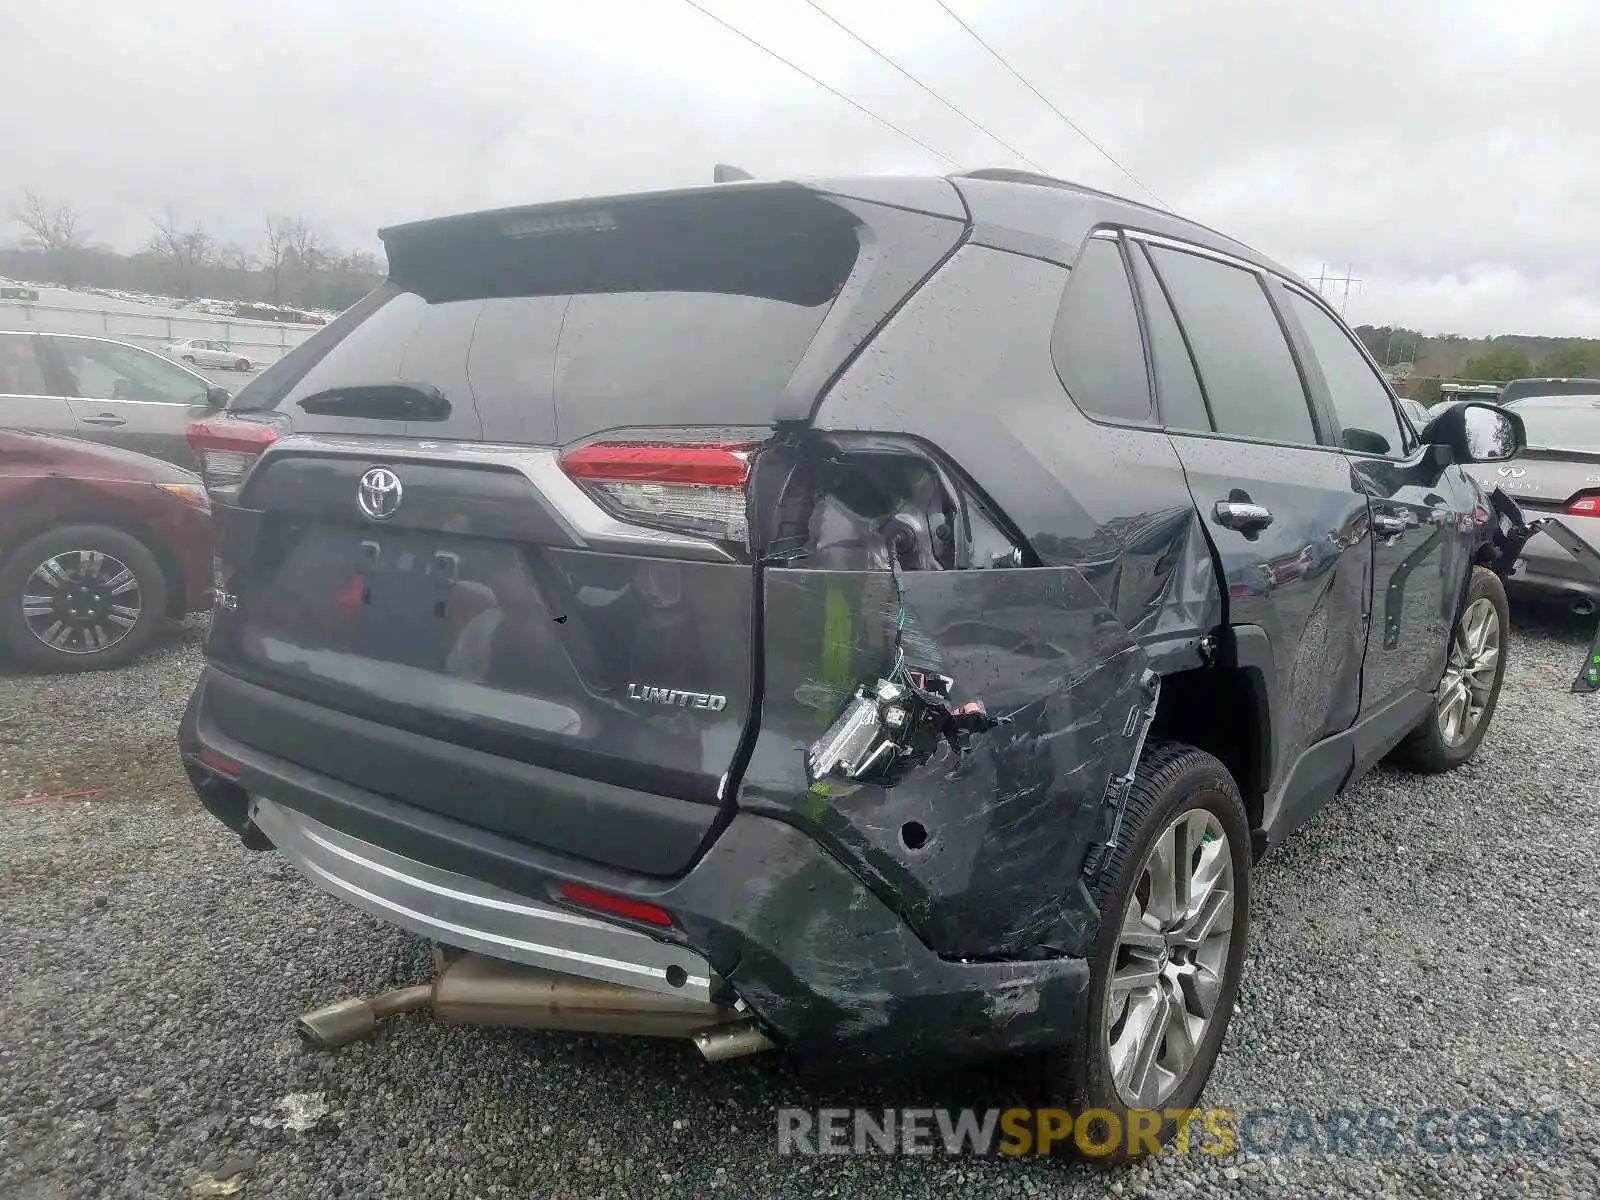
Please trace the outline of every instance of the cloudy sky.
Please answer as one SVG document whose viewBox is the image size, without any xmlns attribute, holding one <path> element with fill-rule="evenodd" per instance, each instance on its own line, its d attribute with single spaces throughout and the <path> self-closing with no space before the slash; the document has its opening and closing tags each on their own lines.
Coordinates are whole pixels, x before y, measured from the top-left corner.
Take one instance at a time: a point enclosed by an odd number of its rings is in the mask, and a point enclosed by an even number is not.
<svg viewBox="0 0 1600 1200">
<path fill-rule="evenodd" d="M 27 186 L 82 208 L 98 239 L 131 249 L 149 236 L 149 216 L 170 202 L 184 220 L 201 220 L 222 239 L 254 242 L 267 212 L 304 215 L 337 244 L 376 246 L 375 227 L 418 216 L 567 196 L 708 182 L 714 161 L 733 162 L 760 176 L 952 170 L 949 163 L 872 120 L 679 0 L 170 0 L 0 0 L 0 70 L 11 116 L 0 124 L 0 203 Z M 1351 272 L 1349 319 L 1479 335 L 1506 331 L 1600 336 L 1600 70 L 1600 5 L 1584 0 L 1350 0 L 1334 5 L 1236 0 L 947 0 L 1023 76 L 1172 208 L 1241 238 L 1305 274 Z M 1141 190 L 997 62 L 931 0 L 695 0 L 963 167 L 1025 164 L 861 47 L 816 9 L 827 11 L 1051 174 L 1138 196 Z"/>
</svg>

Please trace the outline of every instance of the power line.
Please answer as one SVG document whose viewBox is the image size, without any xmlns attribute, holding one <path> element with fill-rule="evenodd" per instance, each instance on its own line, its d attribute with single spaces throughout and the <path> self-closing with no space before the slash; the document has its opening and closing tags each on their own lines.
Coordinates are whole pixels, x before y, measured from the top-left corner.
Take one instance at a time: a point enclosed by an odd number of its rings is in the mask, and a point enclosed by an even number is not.
<svg viewBox="0 0 1600 1200">
<path fill-rule="evenodd" d="M 1050 174 L 1046 169 L 979 122 L 865 39 L 825 9 L 815 0 L 804 0 L 807 4 L 863 47 L 977 130 L 1011 154 L 1042 174 Z"/>
<path fill-rule="evenodd" d="M 960 170 L 965 170 L 960 163 L 939 151 L 911 133 L 876 113 L 838 90 L 707 9 L 695 0 L 683 0 L 690 6 L 755 47 L 880 124 L 919 146 L 929 153 Z"/>
<path fill-rule="evenodd" d="M 1087 143 L 1137 186 L 1141 188 L 1165 208 L 1171 209 L 1153 189 L 1126 167 L 1033 85 L 992 46 L 942 0 L 934 1 L 998 62 Z"/>
</svg>

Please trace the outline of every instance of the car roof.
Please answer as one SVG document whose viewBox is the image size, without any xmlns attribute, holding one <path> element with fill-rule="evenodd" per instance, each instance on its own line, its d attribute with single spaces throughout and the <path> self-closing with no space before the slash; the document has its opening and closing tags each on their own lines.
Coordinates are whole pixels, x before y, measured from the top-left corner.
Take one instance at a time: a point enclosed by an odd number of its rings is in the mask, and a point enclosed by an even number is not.
<svg viewBox="0 0 1600 1200">
<path fill-rule="evenodd" d="M 1600 394 L 1600 379 L 1579 377 L 1539 377 L 1513 380 L 1505 385 L 1500 394 L 1501 403 L 1510 404 L 1534 397 L 1554 397 L 1566 395 L 1583 395 L 1592 396 Z"/>
</svg>

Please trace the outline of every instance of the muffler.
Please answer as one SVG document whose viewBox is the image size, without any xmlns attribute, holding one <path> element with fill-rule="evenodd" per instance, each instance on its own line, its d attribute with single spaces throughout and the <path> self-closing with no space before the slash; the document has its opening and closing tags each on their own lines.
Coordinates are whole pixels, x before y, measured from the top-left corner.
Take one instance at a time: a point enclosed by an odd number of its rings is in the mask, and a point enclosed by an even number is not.
<svg viewBox="0 0 1600 1200">
<path fill-rule="evenodd" d="M 1596 605 L 1594 600 L 1588 597 L 1579 597 L 1571 600 L 1570 609 L 1573 614 L 1582 617 L 1586 617 L 1594 614 L 1596 610 Z"/>
<path fill-rule="evenodd" d="M 438 971 L 433 982 L 364 998 L 347 999 L 302 1015 L 295 1025 L 300 1037 L 310 1047 L 329 1051 L 369 1035 L 380 1018 L 428 1007 L 436 1019 L 452 1024 L 692 1039 L 706 1061 L 720 1061 L 775 1048 L 748 1014 L 725 1005 L 564 975 L 468 952 L 436 952 Z"/>
</svg>

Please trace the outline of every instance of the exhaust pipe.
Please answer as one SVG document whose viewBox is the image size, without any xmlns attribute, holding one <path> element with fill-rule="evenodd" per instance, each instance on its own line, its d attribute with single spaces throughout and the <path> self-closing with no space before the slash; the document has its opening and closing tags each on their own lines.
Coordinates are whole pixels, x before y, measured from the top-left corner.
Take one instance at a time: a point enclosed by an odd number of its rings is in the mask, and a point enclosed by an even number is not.
<svg viewBox="0 0 1600 1200">
<path fill-rule="evenodd" d="M 1572 600 L 1570 607 L 1572 613 L 1581 617 L 1586 617 L 1592 615 L 1596 612 L 1596 605 L 1594 600 L 1588 597 L 1579 597 Z"/>
<path fill-rule="evenodd" d="M 296 1031 L 304 1043 L 311 1048 L 326 1050 L 334 1049 L 366 1037 L 374 1030 L 377 1020 L 427 1006 L 432 998 L 433 985 L 418 985 L 381 994 L 368 999 L 354 998 L 335 1003 L 302 1015 L 296 1023 Z"/>
<path fill-rule="evenodd" d="M 437 975 L 433 982 L 364 998 L 347 999 L 304 1014 L 295 1025 L 301 1039 L 312 1049 L 331 1050 L 368 1036 L 380 1019 L 403 1012 L 429 1007 L 437 1020 L 454 1024 L 691 1039 L 707 1061 L 719 1061 L 775 1048 L 746 1013 L 719 1004 L 553 973 L 469 952 L 436 951 Z"/>
</svg>

